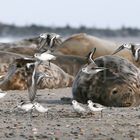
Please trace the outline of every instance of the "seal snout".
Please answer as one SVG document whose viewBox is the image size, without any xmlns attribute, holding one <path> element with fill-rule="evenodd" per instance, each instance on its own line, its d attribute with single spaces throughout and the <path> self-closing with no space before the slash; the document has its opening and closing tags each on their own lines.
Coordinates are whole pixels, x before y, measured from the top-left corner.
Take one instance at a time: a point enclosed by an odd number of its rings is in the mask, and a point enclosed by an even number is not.
<svg viewBox="0 0 140 140">
<path fill-rule="evenodd" d="M 121 100 L 122 98 L 122 105 L 126 107 L 132 106 L 134 103 L 134 95 L 132 91 L 133 90 L 129 90 L 123 94 Z"/>
</svg>

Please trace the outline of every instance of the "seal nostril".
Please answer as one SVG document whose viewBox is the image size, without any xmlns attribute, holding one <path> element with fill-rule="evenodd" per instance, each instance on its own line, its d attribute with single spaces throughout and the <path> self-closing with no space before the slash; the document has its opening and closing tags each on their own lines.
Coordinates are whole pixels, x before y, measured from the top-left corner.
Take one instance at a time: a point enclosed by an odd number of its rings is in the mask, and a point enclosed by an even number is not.
<svg viewBox="0 0 140 140">
<path fill-rule="evenodd" d="M 132 89 L 129 89 L 130 92 L 132 92 Z"/>
<path fill-rule="evenodd" d="M 124 94 L 127 96 L 125 97 L 130 97 L 131 95 L 132 94 L 128 92 Z"/>
</svg>

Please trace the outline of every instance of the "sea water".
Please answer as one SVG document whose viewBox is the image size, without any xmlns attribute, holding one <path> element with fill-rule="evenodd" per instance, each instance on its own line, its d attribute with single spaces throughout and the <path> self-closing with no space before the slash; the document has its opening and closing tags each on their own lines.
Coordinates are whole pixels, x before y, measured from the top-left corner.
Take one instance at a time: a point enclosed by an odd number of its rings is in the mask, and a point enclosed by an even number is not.
<svg viewBox="0 0 140 140">
<path fill-rule="evenodd" d="M 12 37 L 14 38 L 10 37 L 0 37 L 0 43 L 7 43 L 21 40 L 23 38 Z"/>
</svg>

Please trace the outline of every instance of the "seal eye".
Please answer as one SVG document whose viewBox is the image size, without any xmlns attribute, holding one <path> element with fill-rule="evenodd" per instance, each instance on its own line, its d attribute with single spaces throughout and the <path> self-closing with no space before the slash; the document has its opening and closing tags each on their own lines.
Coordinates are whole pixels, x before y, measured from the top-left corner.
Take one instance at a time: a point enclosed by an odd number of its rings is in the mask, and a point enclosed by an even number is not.
<svg viewBox="0 0 140 140">
<path fill-rule="evenodd" d="M 118 93 L 117 89 L 115 89 L 117 88 L 113 89 L 112 94 L 114 94 L 114 95 Z"/>
<path fill-rule="evenodd" d="M 129 89 L 130 92 L 132 92 L 132 89 Z"/>
</svg>

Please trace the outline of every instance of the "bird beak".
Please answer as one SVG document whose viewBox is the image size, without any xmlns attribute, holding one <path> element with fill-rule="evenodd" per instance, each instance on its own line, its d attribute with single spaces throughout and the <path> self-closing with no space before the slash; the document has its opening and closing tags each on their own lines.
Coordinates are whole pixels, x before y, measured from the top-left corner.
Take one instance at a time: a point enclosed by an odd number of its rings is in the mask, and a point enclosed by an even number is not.
<svg viewBox="0 0 140 140">
<path fill-rule="evenodd" d="M 124 46 L 123 45 L 121 46 L 116 50 L 115 51 L 112 55 L 113 55 L 124 49 Z"/>
</svg>

